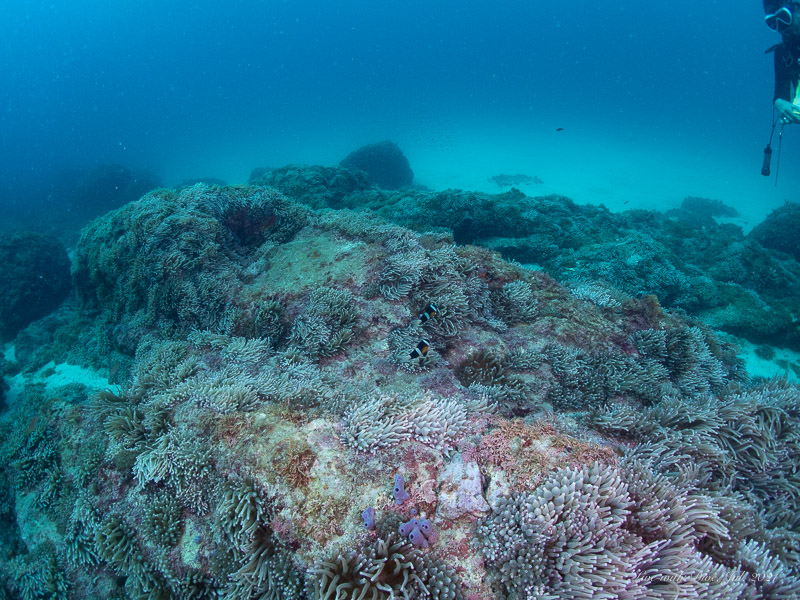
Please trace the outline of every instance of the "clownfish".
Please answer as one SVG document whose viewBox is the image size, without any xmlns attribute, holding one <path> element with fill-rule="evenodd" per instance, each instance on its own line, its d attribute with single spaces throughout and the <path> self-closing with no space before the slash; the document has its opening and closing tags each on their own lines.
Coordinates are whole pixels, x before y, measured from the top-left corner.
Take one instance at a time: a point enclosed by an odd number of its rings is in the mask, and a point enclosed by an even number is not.
<svg viewBox="0 0 800 600">
<path fill-rule="evenodd" d="M 431 302 L 425 309 L 419 317 L 419 322 L 424 323 L 430 319 L 438 312 L 438 308 Z"/>
<path fill-rule="evenodd" d="M 424 339 L 418 343 L 416 347 L 410 352 L 410 358 L 412 359 L 421 358 L 426 356 L 429 350 L 429 342 Z"/>
</svg>

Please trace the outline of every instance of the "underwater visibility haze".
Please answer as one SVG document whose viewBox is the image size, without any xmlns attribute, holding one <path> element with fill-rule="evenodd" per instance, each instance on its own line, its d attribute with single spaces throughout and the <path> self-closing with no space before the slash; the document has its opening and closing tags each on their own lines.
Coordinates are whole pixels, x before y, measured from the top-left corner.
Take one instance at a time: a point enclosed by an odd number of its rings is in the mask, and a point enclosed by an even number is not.
<svg viewBox="0 0 800 600">
<path fill-rule="evenodd" d="M 399 143 L 412 160 L 421 185 L 474 189 L 500 170 L 523 170 L 541 178 L 548 190 L 618 209 L 623 202 L 672 209 L 687 195 L 719 198 L 755 222 L 792 195 L 797 186 L 798 134 L 786 131 L 781 178 L 777 190 L 758 174 L 771 120 L 772 60 L 764 51 L 779 40 L 764 24 L 759 2 L 603 3 L 580 1 L 565 6 L 544 2 L 418 2 L 390 3 L 290 1 L 280 2 L 19 2 L 5 7 L 2 24 L 2 161 L 0 176 L 3 205 L 41 200 L 42 190 L 60 170 L 114 164 L 153 171 L 169 186 L 196 177 L 217 177 L 232 183 L 245 181 L 252 168 L 292 163 L 334 164 L 357 146 L 387 138 Z"/>
<path fill-rule="evenodd" d="M 73 0 L 5 3 L 0 29 L 0 599 L 211 600 L 800 599 L 800 125 L 775 129 L 770 177 L 760 174 L 772 122 L 774 32 L 765 27 L 761 2 L 402 2 Z"/>
</svg>

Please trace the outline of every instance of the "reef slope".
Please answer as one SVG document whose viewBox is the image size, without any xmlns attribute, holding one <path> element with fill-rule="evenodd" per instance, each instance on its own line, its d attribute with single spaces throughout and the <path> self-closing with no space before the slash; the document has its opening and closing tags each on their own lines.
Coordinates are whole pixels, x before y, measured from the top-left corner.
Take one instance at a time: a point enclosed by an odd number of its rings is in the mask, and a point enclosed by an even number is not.
<svg viewBox="0 0 800 600">
<path fill-rule="evenodd" d="M 486 248 L 456 245 L 448 232 L 418 233 L 365 212 L 309 208 L 269 188 L 195 186 L 178 191 L 158 190 L 93 222 L 83 232 L 72 271 L 81 304 L 60 331 L 52 353 L 70 351 L 87 365 L 114 364 L 117 389 L 52 397 L 34 388 L 2 428 L 2 548 L 0 595 L 16 598 L 432 598 L 790 598 L 799 594 L 800 529 L 795 509 L 800 493 L 800 391 L 780 379 L 750 386 L 735 351 L 699 320 L 663 309 L 655 295 L 632 295 L 611 286 L 566 287 L 545 274 L 510 263 Z"/>
</svg>

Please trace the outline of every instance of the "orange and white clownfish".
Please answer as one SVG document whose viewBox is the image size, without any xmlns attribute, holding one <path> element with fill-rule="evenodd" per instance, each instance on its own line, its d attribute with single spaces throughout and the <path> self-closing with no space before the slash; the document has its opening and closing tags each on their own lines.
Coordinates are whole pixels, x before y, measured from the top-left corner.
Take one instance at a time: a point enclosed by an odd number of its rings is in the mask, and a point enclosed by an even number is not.
<svg viewBox="0 0 800 600">
<path fill-rule="evenodd" d="M 427 340 L 423 339 L 416 346 L 410 353 L 410 357 L 412 360 L 417 358 L 421 358 L 426 356 L 429 350 L 430 345 Z"/>
<path fill-rule="evenodd" d="M 428 305 L 419 317 L 419 322 L 424 323 L 430 319 L 438 312 L 438 308 L 433 303 L 429 303 Z"/>
</svg>

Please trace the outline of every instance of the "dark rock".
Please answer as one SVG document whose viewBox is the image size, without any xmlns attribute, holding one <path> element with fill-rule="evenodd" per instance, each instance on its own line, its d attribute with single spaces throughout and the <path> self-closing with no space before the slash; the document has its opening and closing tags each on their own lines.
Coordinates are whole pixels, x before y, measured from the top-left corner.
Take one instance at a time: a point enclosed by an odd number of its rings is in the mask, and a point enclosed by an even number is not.
<svg viewBox="0 0 800 600">
<path fill-rule="evenodd" d="M 765 360 L 774 360 L 776 353 L 774 348 L 770 346 L 766 345 L 760 345 L 755 348 L 755 354 L 759 357 Z"/>
<path fill-rule="evenodd" d="M 92 218 L 113 210 L 139 198 L 149 191 L 161 186 L 159 178 L 146 171 L 136 171 L 121 165 L 112 164 L 100 166 L 87 173 L 76 172 L 64 175 L 61 184 L 61 190 L 55 195 L 61 197 L 63 202 L 70 206 L 71 210 L 85 218 Z"/>
<path fill-rule="evenodd" d="M 796 260 L 800 261 L 800 203 L 787 203 L 776 209 L 761 223 L 752 230 L 748 237 L 755 240 L 765 248 L 781 251 L 793 256 Z"/>
<path fill-rule="evenodd" d="M 272 169 L 271 167 L 257 167 L 252 170 L 247 183 L 256 184 L 261 179 L 268 175 Z"/>
<path fill-rule="evenodd" d="M 81 229 L 91 220 L 140 197 L 160 185 L 159 179 L 151 173 L 135 170 L 119 165 L 105 165 L 91 169 L 75 168 L 52 173 L 42 173 L 36 182 L 15 191 L 8 196 L 8 202 L 3 197 L 3 209 L 0 213 L 0 231 L 30 230 L 53 236 L 69 248 L 74 247 L 79 238 Z"/>
<path fill-rule="evenodd" d="M 16 361 L 23 365 L 25 371 L 34 371 L 53 359 L 52 349 L 56 339 L 56 332 L 65 326 L 65 319 L 58 315 L 59 311 L 55 311 L 19 331 L 14 341 Z"/>
<path fill-rule="evenodd" d="M 67 296 L 71 288 L 70 262 L 64 246 L 54 238 L 37 233 L 27 232 L 19 232 L 0 240 L 0 338 L 7 340 L 12 338 L 23 328 L 57 308 Z"/>
<path fill-rule="evenodd" d="M 686 197 L 682 202 L 680 209 L 700 215 L 725 217 L 734 218 L 739 217 L 738 211 L 734 208 L 725 204 L 721 201 L 717 199 L 710 199 L 698 197 Z"/>
<path fill-rule="evenodd" d="M 0 412 L 6 408 L 6 393 L 10 386 L 8 384 L 5 379 L 6 366 L 6 362 L 4 357 L 0 355 Z"/>
<path fill-rule="evenodd" d="M 719 200 L 710 199 L 698 197 L 686 197 L 679 208 L 666 211 L 665 215 L 669 217 L 683 222 L 689 226 L 697 227 L 701 228 L 706 227 L 715 227 L 718 223 L 717 218 L 738 218 L 740 215 L 736 209 L 725 204 Z"/>
<path fill-rule="evenodd" d="M 340 166 L 350 169 L 358 169 L 366 172 L 372 182 L 379 187 L 385 189 L 398 189 L 413 184 L 413 172 L 406 157 L 395 143 L 388 141 L 384 141 L 362 147 L 348 155 L 345 159 L 341 161 Z"/>
</svg>

